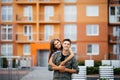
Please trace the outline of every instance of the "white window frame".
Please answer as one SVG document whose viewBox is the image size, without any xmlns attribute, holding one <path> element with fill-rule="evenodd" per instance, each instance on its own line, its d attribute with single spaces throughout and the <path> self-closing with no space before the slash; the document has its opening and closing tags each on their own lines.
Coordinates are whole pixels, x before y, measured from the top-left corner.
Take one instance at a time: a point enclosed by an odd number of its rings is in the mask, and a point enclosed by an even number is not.
<svg viewBox="0 0 120 80">
<path fill-rule="evenodd" d="M 31 51 L 30 53 L 30 44 L 24 44 L 23 47 L 23 54 L 26 55 L 30 55 Z"/>
<path fill-rule="evenodd" d="M 26 16 L 28 21 L 32 21 L 33 19 L 32 18 L 33 12 L 32 14 L 33 10 L 32 12 L 32 6 L 24 6 L 24 12 L 23 10 L 24 14 L 23 12 L 25 18 Z"/>
<path fill-rule="evenodd" d="M 95 24 L 90 24 L 86 25 L 86 35 L 89 36 L 98 36 L 99 34 L 99 25 Z"/>
<path fill-rule="evenodd" d="M 87 51 L 87 55 L 99 55 L 99 44 L 92 44 L 87 44 L 87 49 L 86 47 Z M 88 52 L 88 46 L 90 45 L 91 47 L 91 52 Z"/>
<path fill-rule="evenodd" d="M 71 45 L 71 49 L 77 59 L 78 56 L 77 55 L 77 44 L 73 43 Z"/>
<path fill-rule="evenodd" d="M 11 44 L 1 44 L 1 55 L 6 56 L 12 56 L 13 54 L 13 45 Z"/>
<path fill-rule="evenodd" d="M 72 52 L 76 54 L 77 52 L 77 45 L 72 43 L 71 46 L 71 50 L 74 51 Z"/>
<path fill-rule="evenodd" d="M 109 9 L 109 22 L 120 22 L 120 6 L 110 6 Z M 111 14 L 112 12 L 111 11 L 111 7 L 115 8 L 114 13 L 115 14 Z"/>
<path fill-rule="evenodd" d="M 99 16 L 99 6 L 97 5 L 90 5 L 86 6 L 86 16 Z"/>
<path fill-rule="evenodd" d="M 64 21 L 67 22 L 76 22 L 77 20 L 77 9 L 76 5 L 65 5 L 64 8 Z"/>
<path fill-rule="evenodd" d="M 24 25 L 23 32 L 24 30 L 24 36 L 28 36 L 28 40 L 33 40 L 33 36 L 31 35 L 33 35 L 32 30 L 32 25 Z"/>
<path fill-rule="evenodd" d="M 49 41 L 51 36 L 55 35 L 54 34 L 54 26 L 52 25 L 45 25 L 44 28 L 44 33 L 45 39 L 44 37 L 45 41 Z"/>
<path fill-rule="evenodd" d="M 12 20 L 13 15 L 13 11 L 11 10 L 13 10 L 12 6 L 2 6 L 1 13 L 1 20 L 7 22 L 11 22 Z"/>
<path fill-rule="evenodd" d="M 76 2 L 78 0 L 64 0 L 64 2 Z"/>
<path fill-rule="evenodd" d="M 118 26 L 114 26 L 113 29 L 113 36 L 119 36 L 120 31 L 120 27 Z"/>
<path fill-rule="evenodd" d="M 12 2 L 12 0 L 2 0 L 2 2 Z"/>
<path fill-rule="evenodd" d="M 64 27 L 64 38 L 69 38 L 73 41 L 76 41 L 77 39 L 77 25 L 75 24 L 65 24 Z"/>
<path fill-rule="evenodd" d="M 120 47 L 118 44 L 114 44 L 113 47 L 113 54 L 120 54 L 117 52 L 120 52 L 119 48 L 120 50 L 119 46 Z"/>
<path fill-rule="evenodd" d="M 45 6 L 44 9 L 44 15 L 45 13 L 44 19 L 45 21 L 49 21 L 50 19 L 50 17 L 54 16 L 54 6 Z"/>
<path fill-rule="evenodd" d="M 4 41 L 12 41 L 13 37 L 12 39 L 13 32 L 13 28 L 12 25 L 3 25 L 1 26 L 1 40 Z M 2 30 L 5 29 L 6 31 L 7 32 L 3 32 Z M 9 34 L 9 29 L 11 29 L 11 32 Z M 11 39 L 9 39 L 9 36 L 11 36 Z M 5 37 L 5 39 L 2 38 Z M 5 35 L 5 36 L 4 37 L 4 35 Z"/>
</svg>

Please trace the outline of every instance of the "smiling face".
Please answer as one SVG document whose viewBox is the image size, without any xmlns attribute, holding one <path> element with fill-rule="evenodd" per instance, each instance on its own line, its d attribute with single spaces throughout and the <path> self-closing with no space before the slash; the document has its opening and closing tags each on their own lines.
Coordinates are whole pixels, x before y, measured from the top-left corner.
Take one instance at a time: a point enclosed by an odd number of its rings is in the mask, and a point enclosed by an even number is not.
<svg viewBox="0 0 120 80">
<path fill-rule="evenodd" d="M 55 42 L 54 40 L 54 47 L 58 49 L 58 51 L 61 47 L 61 45 L 60 41 L 56 40 Z"/>
<path fill-rule="evenodd" d="M 68 51 L 71 46 L 70 42 L 69 41 L 65 41 L 62 43 L 63 49 L 63 50 Z"/>
</svg>

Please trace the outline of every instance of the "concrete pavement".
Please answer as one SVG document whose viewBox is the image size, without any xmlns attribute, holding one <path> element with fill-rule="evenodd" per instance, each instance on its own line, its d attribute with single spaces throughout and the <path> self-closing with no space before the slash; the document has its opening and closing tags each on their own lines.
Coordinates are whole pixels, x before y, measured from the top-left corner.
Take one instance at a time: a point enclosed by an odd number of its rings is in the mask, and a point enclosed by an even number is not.
<svg viewBox="0 0 120 80">
<path fill-rule="evenodd" d="M 48 67 L 37 67 L 33 68 L 33 71 L 32 71 L 23 77 L 21 80 L 52 80 L 53 76 L 53 71 L 48 71 Z M 97 80 L 99 77 L 99 75 L 87 75 L 87 80 Z M 120 80 L 120 76 L 117 76 L 116 78 L 116 75 L 114 80 Z"/>
<path fill-rule="evenodd" d="M 35 69 L 31 72 L 22 78 L 21 80 L 52 80 L 53 76 L 53 71 L 48 71 L 48 67 L 35 67 Z"/>
</svg>

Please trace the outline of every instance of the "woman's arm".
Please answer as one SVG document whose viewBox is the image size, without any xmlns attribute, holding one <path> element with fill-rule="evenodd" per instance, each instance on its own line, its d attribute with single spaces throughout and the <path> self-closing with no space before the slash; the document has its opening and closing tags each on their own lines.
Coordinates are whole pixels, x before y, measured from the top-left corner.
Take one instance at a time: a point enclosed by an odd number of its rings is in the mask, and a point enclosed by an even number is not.
<svg viewBox="0 0 120 80">
<path fill-rule="evenodd" d="M 57 65 L 56 65 L 52 62 L 53 56 L 51 56 L 49 61 L 49 65 L 51 65 L 53 67 L 57 67 Z"/>
<path fill-rule="evenodd" d="M 52 62 L 53 56 L 51 56 L 49 62 L 50 67 L 51 65 L 52 70 L 56 70 L 63 71 L 65 70 L 65 66 L 61 66 L 61 65 L 58 66 L 56 65 Z"/>
<path fill-rule="evenodd" d="M 60 63 L 60 65 L 63 65 L 67 62 L 74 57 L 74 54 L 70 48 L 69 53 L 70 51 L 70 56 L 65 59 L 65 60 Z"/>
</svg>

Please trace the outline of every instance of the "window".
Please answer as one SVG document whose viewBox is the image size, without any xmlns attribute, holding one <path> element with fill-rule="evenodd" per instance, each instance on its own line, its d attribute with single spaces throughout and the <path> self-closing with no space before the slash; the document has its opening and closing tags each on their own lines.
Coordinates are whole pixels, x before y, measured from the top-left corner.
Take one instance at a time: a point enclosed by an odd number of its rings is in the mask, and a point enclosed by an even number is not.
<svg viewBox="0 0 120 80">
<path fill-rule="evenodd" d="M 87 47 L 87 55 L 98 55 L 99 53 L 99 45 L 97 44 L 88 44 Z"/>
<path fill-rule="evenodd" d="M 71 49 L 77 59 L 77 45 L 72 43 L 71 45 Z"/>
<path fill-rule="evenodd" d="M 115 7 L 110 7 L 111 13 L 110 11 L 110 15 L 115 15 Z"/>
<path fill-rule="evenodd" d="M 109 15 L 109 21 L 112 22 L 120 22 L 120 6 L 112 6 L 108 9 L 110 9 L 109 12 L 110 10 Z"/>
<path fill-rule="evenodd" d="M 12 0 L 2 0 L 2 2 L 12 2 Z"/>
<path fill-rule="evenodd" d="M 54 28 L 53 25 L 45 25 L 44 31 L 45 29 L 44 33 L 45 35 L 45 39 L 46 41 L 51 40 L 49 39 L 53 36 L 54 32 Z"/>
<path fill-rule="evenodd" d="M 113 29 L 113 36 L 119 36 L 120 32 L 120 26 L 114 26 Z"/>
<path fill-rule="evenodd" d="M 99 7 L 97 6 L 87 6 L 86 9 L 86 16 L 99 16 Z"/>
<path fill-rule="evenodd" d="M 113 46 L 113 54 L 118 54 L 119 50 L 119 45 L 115 44 Z"/>
<path fill-rule="evenodd" d="M 64 7 L 64 21 L 69 22 L 75 22 L 77 18 L 77 13 L 76 6 L 74 5 L 67 5 L 65 6 Z"/>
<path fill-rule="evenodd" d="M 1 47 L 1 55 L 6 56 L 12 56 L 13 51 L 13 47 L 12 44 L 2 44 Z"/>
<path fill-rule="evenodd" d="M 2 25 L 1 28 L 1 40 L 12 40 L 12 25 Z"/>
<path fill-rule="evenodd" d="M 54 16 L 54 6 L 45 6 L 44 11 L 45 9 L 45 12 L 44 15 L 45 13 L 44 20 L 50 20 L 50 17 L 53 16 Z"/>
<path fill-rule="evenodd" d="M 63 0 L 66 2 L 76 2 L 76 0 Z"/>
<path fill-rule="evenodd" d="M 25 25 L 24 28 L 24 35 L 27 36 L 28 36 L 28 40 L 32 40 L 32 26 L 30 25 Z"/>
<path fill-rule="evenodd" d="M 25 6 L 24 9 L 24 17 L 27 17 L 26 20 L 31 21 L 32 21 L 32 6 Z"/>
<path fill-rule="evenodd" d="M 66 24 L 64 27 L 64 38 L 69 38 L 74 41 L 76 40 L 77 36 L 77 29 L 75 24 Z"/>
<path fill-rule="evenodd" d="M 88 25 L 87 24 L 86 29 L 87 36 L 95 36 L 99 35 L 99 25 Z"/>
<path fill-rule="evenodd" d="M 71 50 L 74 51 L 72 52 L 76 54 L 77 52 L 77 45 L 75 44 L 71 44 Z"/>
<path fill-rule="evenodd" d="M 30 55 L 30 45 L 29 44 L 24 44 L 23 49 L 23 51 L 24 55 Z"/>
<path fill-rule="evenodd" d="M 2 16 L 2 21 L 12 21 L 13 12 L 12 11 L 12 6 L 2 6 L 2 10 L 1 8 L 2 12 L 1 10 L 2 14 L 1 12 Z"/>
</svg>

